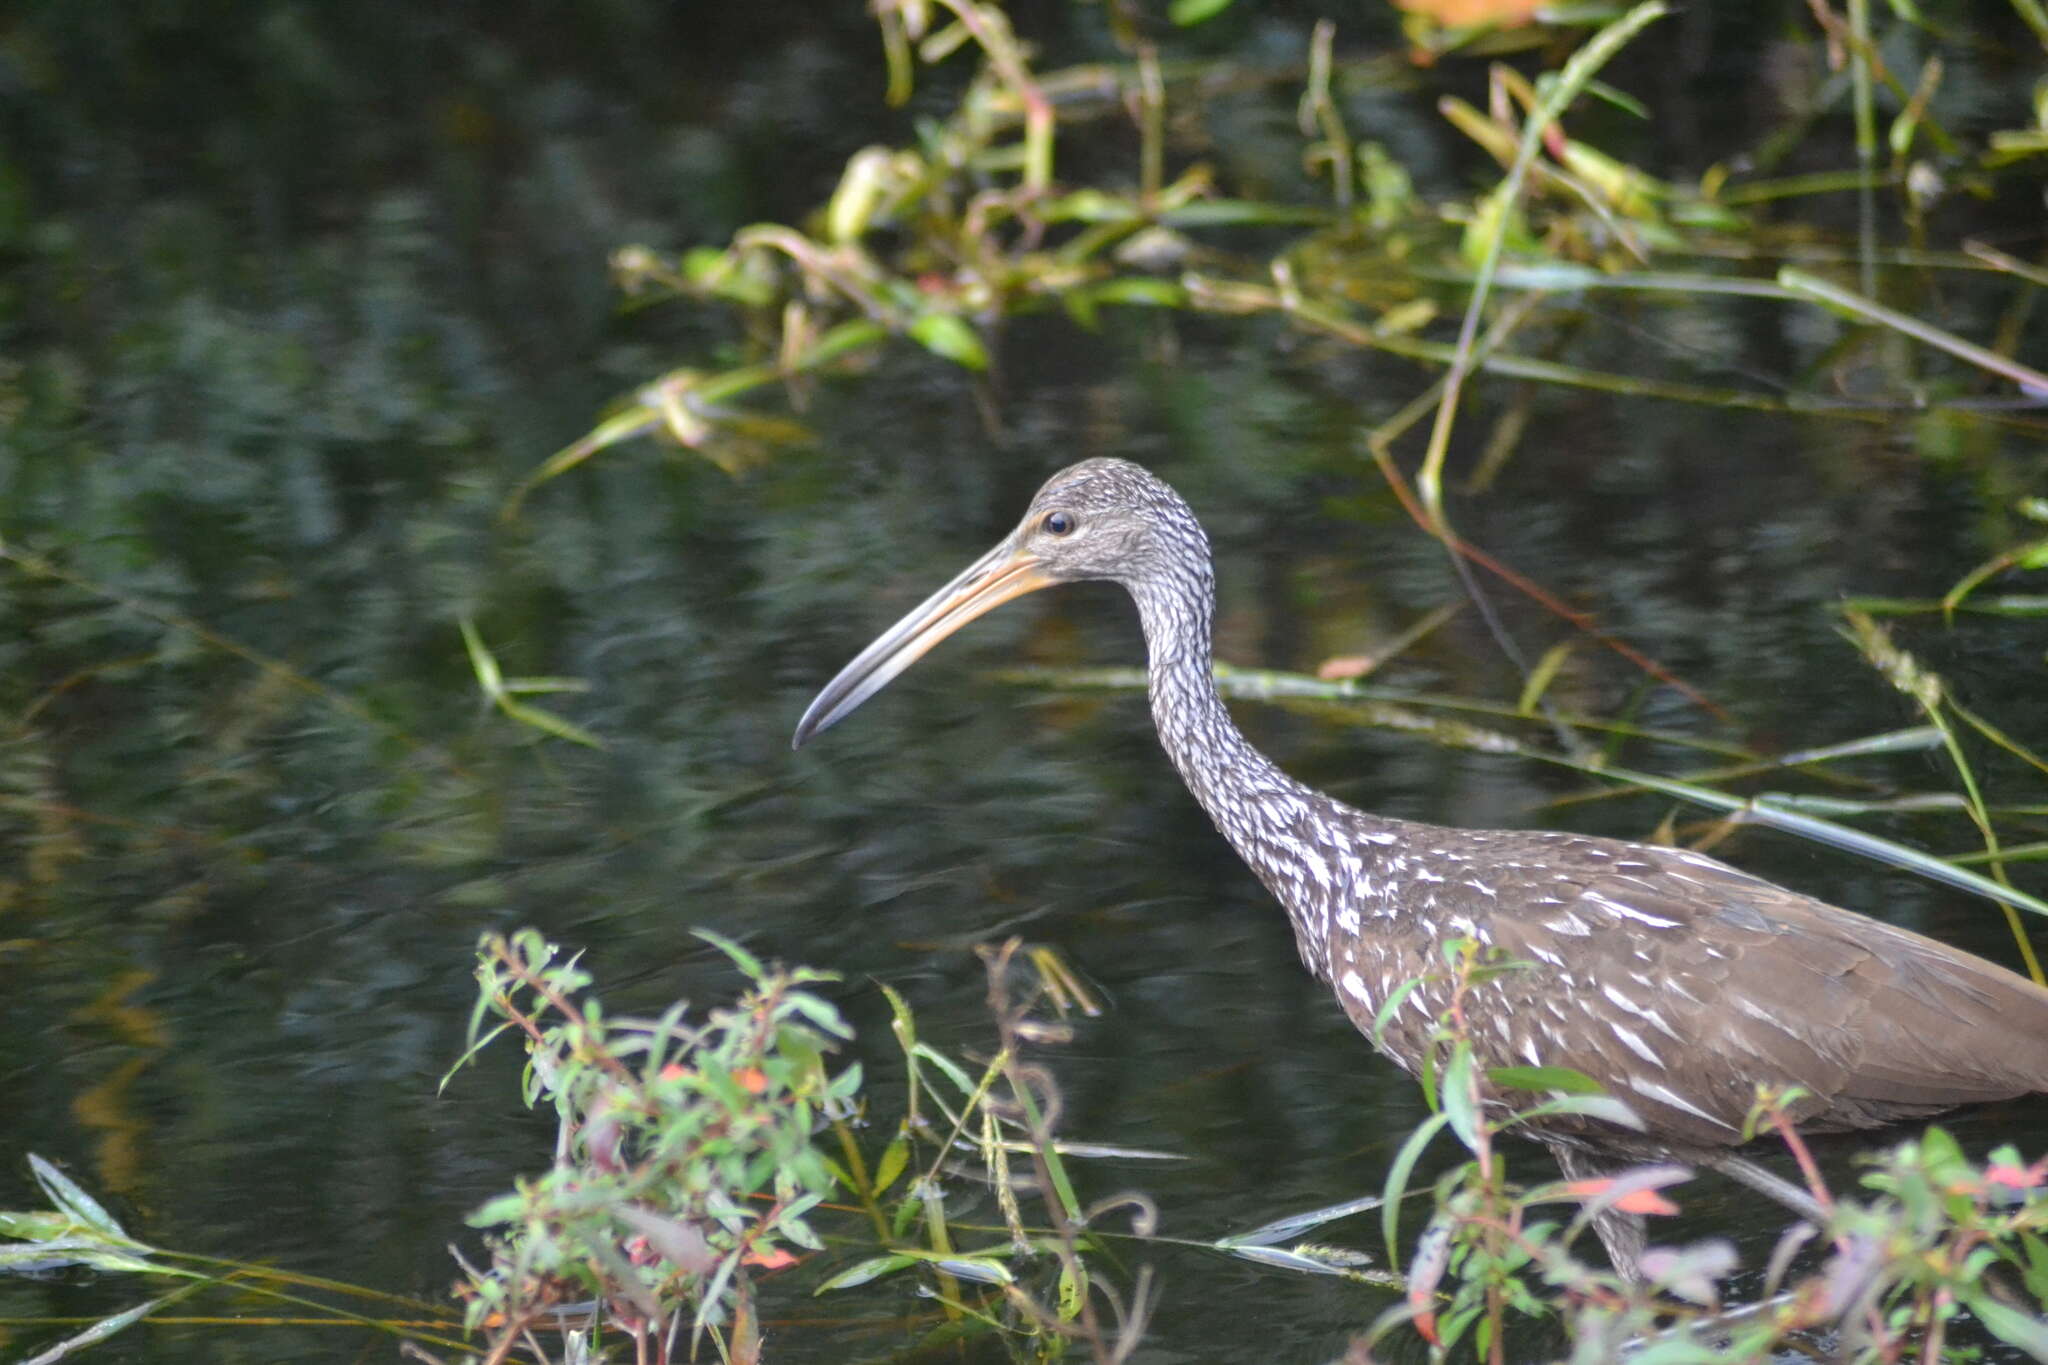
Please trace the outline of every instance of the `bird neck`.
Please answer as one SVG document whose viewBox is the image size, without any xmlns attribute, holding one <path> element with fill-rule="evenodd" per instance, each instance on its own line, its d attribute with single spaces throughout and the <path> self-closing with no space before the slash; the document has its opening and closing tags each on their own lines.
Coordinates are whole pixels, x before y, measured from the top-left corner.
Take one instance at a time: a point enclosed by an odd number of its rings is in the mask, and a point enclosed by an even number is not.
<svg viewBox="0 0 2048 1365">
<path fill-rule="evenodd" d="M 1141 616 L 1146 618 L 1149 696 L 1157 733 L 1166 752 L 1192 792 L 1230 837 L 1232 829 L 1224 817 L 1245 806 L 1263 806 L 1271 797 L 1304 795 L 1310 790 L 1286 774 L 1244 736 L 1229 713 L 1216 687 L 1208 612 L 1202 612 L 1194 628 L 1184 625 L 1168 630 L 1157 629 L 1144 599 L 1140 599 Z"/>
<path fill-rule="evenodd" d="M 1309 890 L 1329 883 L 1328 851 L 1316 845 L 1317 811 L 1328 800 L 1281 770 L 1242 734 L 1224 704 L 1215 685 L 1213 651 L 1214 581 L 1206 563 L 1174 576 L 1176 581 L 1132 587 L 1148 642 L 1150 703 L 1161 744 L 1190 790 L 1231 845 L 1288 910 L 1302 955 L 1312 969 L 1327 977 L 1327 908 Z"/>
</svg>

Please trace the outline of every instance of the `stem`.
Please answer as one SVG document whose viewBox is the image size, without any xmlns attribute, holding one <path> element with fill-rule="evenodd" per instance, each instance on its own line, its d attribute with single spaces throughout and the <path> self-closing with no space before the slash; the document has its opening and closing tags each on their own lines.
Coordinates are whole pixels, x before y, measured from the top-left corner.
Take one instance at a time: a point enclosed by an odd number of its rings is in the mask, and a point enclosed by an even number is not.
<svg viewBox="0 0 2048 1365">
<path fill-rule="evenodd" d="M 1441 475 L 1458 402 L 1478 336 L 1479 321 L 1502 251 L 1510 214 L 1546 133 L 1599 70 L 1646 25 L 1669 12 L 1662 0 L 1648 0 L 1602 30 L 1557 73 L 1537 110 L 1526 120 L 1514 163 L 1494 194 L 1498 210 L 1464 318 L 1418 482 L 1432 526 L 1449 529 L 1441 504 Z"/>
<path fill-rule="evenodd" d="M 1876 172 L 1877 146 L 1869 20 L 1869 0 L 1847 0 L 1851 37 L 1849 56 L 1851 72 L 1857 160 L 1865 178 L 1857 189 L 1859 228 L 1859 280 L 1863 294 L 1872 295 L 1876 293 L 1876 203 L 1871 178 Z"/>
</svg>

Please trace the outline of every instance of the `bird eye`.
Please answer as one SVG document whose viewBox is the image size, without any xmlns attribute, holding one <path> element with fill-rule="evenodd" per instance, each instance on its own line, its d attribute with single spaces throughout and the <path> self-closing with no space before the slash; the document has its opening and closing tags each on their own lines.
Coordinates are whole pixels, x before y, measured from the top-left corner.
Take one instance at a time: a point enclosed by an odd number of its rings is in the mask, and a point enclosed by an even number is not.
<svg viewBox="0 0 2048 1365">
<path fill-rule="evenodd" d="M 1070 534 L 1076 527 L 1077 521 L 1071 514 L 1061 511 L 1053 511 L 1044 517 L 1041 524 L 1045 531 L 1056 536 L 1064 536 Z"/>
</svg>

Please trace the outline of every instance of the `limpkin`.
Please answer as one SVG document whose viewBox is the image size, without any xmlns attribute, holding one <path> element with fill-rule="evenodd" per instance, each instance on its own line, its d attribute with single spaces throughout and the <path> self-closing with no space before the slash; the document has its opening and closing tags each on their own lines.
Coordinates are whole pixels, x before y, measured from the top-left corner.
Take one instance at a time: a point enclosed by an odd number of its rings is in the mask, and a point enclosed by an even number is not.
<svg viewBox="0 0 2048 1365">
<path fill-rule="evenodd" d="M 1389 993 L 1419 978 L 1376 1040 L 1392 1061 L 1414 1074 L 1449 998 L 1441 945 L 1458 937 L 1532 966 L 1491 976 L 1467 995 L 1464 1013 L 1482 1067 L 1559 1066 L 1579 1071 L 1633 1109 L 1639 1130 L 1581 1119 L 1550 1123 L 1537 1131 L 1570 1177 L 1592 1176 L 1634 1159 L 1679 1160 L 1716 1167 L 1811 1216 L 1814 1207 L 1794 1187 L 1736 1154 L 1760 1085 L 1800 1094 L 1786 1109 L 1805 1131 L 1857 1130 L 2048 1089 L 2048 990 L 1976 956 L 1771 884 L 1697 852 L 1558 832 L 1448 828 L 1374 816 L 1293 780 L 1246 740 L 1227 713 L 1212 676 L 1213 567 L 1207 537 L 1186 502 L 1165 483 L 1129 461 L 1091 458 L 1051 477 L 1012 534 L 862 651 L 817 695 L 794 732 L 797 747 L 854 710 L 943 638 L 1000 603 L 1040 588 L 1080 580 L 1114 580 L 1135 599 L 1148 648 L 1150 708 L 1164 749 L 1214 824 L 1287 911 L 1301 956 L 1367 1038 Z M 1634 1275 L 1641 1221 L 1606 1216 L 1596 1224 L 1619 1270 Z"/>
</svg>

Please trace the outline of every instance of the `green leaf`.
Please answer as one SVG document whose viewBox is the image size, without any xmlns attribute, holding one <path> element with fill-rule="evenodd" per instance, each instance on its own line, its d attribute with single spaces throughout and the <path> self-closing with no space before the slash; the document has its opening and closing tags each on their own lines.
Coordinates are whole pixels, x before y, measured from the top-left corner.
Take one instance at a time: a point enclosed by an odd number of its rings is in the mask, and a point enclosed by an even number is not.
<svg viewBox="0 0 2048 1365">
<path fill-rule="evenodd" d="M 919 316 L 909 327 L 909 335 L 937 355 L 971 370 L 982 371 L 988 369 L 989 359 L 983 343 L 972 327 L 957 315 L 943 312 L 931 312 Z"/>
<path fill-rule="evenodd" d="M 1563 665 L 1574 651 L 1574 641 L 1567 639 L 1547 650 L 1530 673 L 1517 702 L 1517 714 L 1525 717 L 1535 715 L 1537 705 Z"/>
<path fill-rule="evenodd" d="M 1556 1091 L 1574 1095 L 1603 1094 L 1603 1087 L 1583 1073 L 1572 1068 L 1557 1066 L 1511 1066 L 1487 1069 L 1485 1075 L 1492 1084 L 1504 1088 L 1542 1092 Z"/>
<path fill-rule="evenodd" d="M 1507 1127 L 1541 1118 L 1564 1115 L 1592 1118 L 1634 1131 L 1641 1131 L 1644 1126 L 1640 1116 L 1622 1100 L 1603 1094 L 1565 1096 L 1516 1113 L 1509 1117 L 1502 1126 Z"/>
<path fill-rule="evenodd" d="M 1058 1288 L 1058 1313 L 1062 1321 L 1072 1322 L 1079 1317 L 1088 1295 L 1087 1271 L 1085 1263 L 1077 1256 L 1062 1257 Z"/>
<path fill-rule="evenodd" d="M 2026 1352 L 2038 1361 L 2048 1362 L 2048 1320 L 2014 1309 L 1969 1285 L 1958 1285 L 1957 1294 L 1988 1331 L 2006 1343 Z"/>
<path fill-rule="evenodd" d="M 758 958 L 734 941 L 710 930 L 699 928 L 692 931 L 695 936 L 717 948 L 733 961 L 743 974 L 758 982 L 768 975 L 766 968 Z"/>
<path fill-rule="evenodd" d="M 1149 277 L 1132 276 L 1109 280 L 1085 292 L 1093 303 L 1174 308 L 1186 306 L 1186 290 L 1176 282 Z"/>
<path fill-rule="evenodd" d="M 736 1248 L 721 1260 L 704 1291 L 693 1322 L 693 1331 L 701 1331 L 705 1325 L 720 1309 L 734 1274 L 738 1271 L 742 1253 L 740 1249 Z M 595 1252 L 603 1250 L 600 1245 L 593 1244 L 590 1249 Z"/>
<path fill-rule="evenodd" d="M 818 1158 L 823 1168 L 840 1188 L 857 1194 L 859 1188 L 852 1175 L 842 1164 L 831 1156 L 819 1153 Z"/>
<path fill-rule="evenodd" d="M 907 1194 L 904 1198 L 897 1202 L 894 1213 L 890 1221 L 890 1239 L 899 1242 L 904 1240 L 911 1224 L 924 1209 L 920 1200 Z"/>
<path fill-rule="evenodd" d="M 1515 202 L 1498 192 L 1487 194 L 1479 199 L 1461 237 L 1460 254 L 1467 262 L 1476 266 L 1482 265 L 1492 249 L 1492 244 L 1497 238 L 1508 250 L 1533 251 L 1539 246 Z"/>
<path fill-rule="evenodd" d="M 917 1042 L 914 1014 L 900 993 L 886 983 L 876 982 L 891 1008 L 891 1022 L 892 1030 L 903 1048 L 907 1050 L 914 1048 Z"/>
<path fill-rule="evenodd" d="M 1491 1318 L 1484 1316 L 1485 1304 L 1481 1303 L 1446 1314 L 1439 1325 L 1444 1352 L 1449 1353 L 1461 1341 L 1467 1330 L 1477 1327 L 1472 1355 L 1478 1358 L 1486 1357 L 1490 1338 Z"/>
<path fill-rule="evenodd" d="M 1099 315 L 1092 296 L 1087 290 L 1069 290 L 1061 293 L 1060 301 L 1070 320 L 1081 330 L 1093 332 L 1099 329 Z"/>
<path fill-rule="evenodd" d="M 937 1260 L 935 1264 L 942 1270 L 962 1279 L 982 1283 L 1008 1285 L 1015 1283 L 1015 1276 L 1008 1266 L 999 1260 L 982 1257 L 950 1257 Z"/>
<path fill-rule="evenodd" d="M 850 1102 L 861 1089 L 863 1078 L 862 1063 L 854 1062 L 828 1083 L 825 1098 L 828 1103 Z"/>
<path fill-rule="evenodd" d="M 1106 222 L 1128 223 L 1139 220 L 1142 212 L 1131 202 L 1094 189 L 1079 189 L 1045 201 L 1040 211 L 1045 221 L 1058 223 L 1067 222 L 1099 223 Z"/>
<path fill-rule="evenodd" d="M 776 1223 L 776 1230 L 790 1241 L 811 1251 L 824 1251 L 824 1242 L 803 1218 L 785 1213 Z"/>
<path fill-rule="evenodd" d="M 46 1211 L 0 1212 L 0 1236 L 31 1241 L 44 1241 L 61 1236 L 74 1225 L 73 1221 L 58 1213 Z"/>
<path fill-rule="evenodd" d="M 1316 206 L 1279 204 L 1261 200 L 1201 199 L 1169 210 L 1159 215 L 1160 221 L 1176 228 L 1251 225 L 1273 226 L 1294 224 L 1319 225 L 1331 221 L 1332 216 L 1329 210 Z"/>
<path fill-rule="evenodd" d="M 1968 1158 L 1952 1135 L 1938 1125 L 1930 1125 L 1925 1131 L 1920 1141 L 1922 1159 L 1930 1173 L 1945 1183 L 1957 1181 L 1974 1173 Z"/>
<path fill-rule="evenodd" d="M 973 1095 L 977 1089 L 976 1082 L 956 1063 L 926 1044 L 918 1043 L 911 1051 L 920 1060 L 931 1064 L 955 1084 L 963 1095 Z"/>
<path fill-rule="evenodd" d="M 162 1266 L 138 1256 L 111 1250 L 82 1252 L 73 1258 L 76 1264 L 109 1273 L 156 1274 L 196 1277 L 194 1272 Z"/>
<path fill-rule="evenodd" d="M 1344 1251 L 1336 1248 L 1309 1246 L 1286 1248 L 1268 1246 L 1246 1245 L 1225 1248 L 1230 1254 L 1257 1264 L 1304 1273 L 1350 1277 L 1354 1274 L 1356 1261 L 1366 1260 L 1362 1253 Z"/>
<path fill-rule="evenodd" d="M 473 1019 L 470 1036 L 474 1040 L 442 1075 L 437 1086 L 437 1094 L 444 1092 L 456 1073 L 473 1060 L 488 1044 L 505 1031 L 513 1027 L 510 1023 L 502 1023 L 494 1026 L 479 1038 L 476 1033 L 476 1026 L 481 1020 L 481 1015 L 488 1007 L 490 999 L 487 994 L 480 993 L 476 1015 Z"/>
<path fill-rule="evenodd" d="M 1275 1220 L 1250 1231 L 1221 1238 L 1214 1243 L 1219 1249 L 1232 1250 L 1246 1246 L 1263 1246 L 1297 1238 L 1302 1234 L 1335 1220 L 1379 1207 L 1383 1200 L 1378 1196 L 1365 1196 L 1355 1199 Z"/>
<path fill-rule="evenodd" d="M 1229 8 L 1234 0 L 1173 0 L 1168 9 L 1168 17 L 1176 26 L 1189 27 L 1208 21 Z"/>
<path fill-rule="evenodd" d="M 514 700 L 508 692 L 495 698 L 497 707 L 506 716 L 524 725 L 555 737 L 587 747 L 601 750 L 607 748 L 604 742 L 591 732 L 547 710 Z"/>
<path fill-rule="evenodd" d="M 20 1365 L 48 1365 L 64 1358 L 76 1350 L 103 1341 L 146 1317 L 190 1291 L 180 1289 L 97 1321 L 83 1331 L 67 1338 L 33 1357 L 22 1361 Z"/>
<path fill-rule="evenodd" d="M 469 1215 L 465 1221 L 472 1227 L 484 1228 L 523 1221 L 529 1202 L 525 1195 L 516 1193 L 499 1196 L 487 1202 Z"/>
<path fill-rule="evenodd" d="M 53 1203 L 80 1222 L 107 1237 L 134 1244 L 114 1218 L 82 1188 L 45 1159 L 31 1152 L 28 1158 L 34 1176 Z"/>
<path fill-rule="evenodd" d="M 1651 117 L 1648 107 L 1633 97 L 1600 81 L 1594 80 L 1587 83 L 1586 92 L 1640 119 L 1647 120 Z"/>
<path fill-rule="evenodd" d="M 893 1185 L 907 1167 L 910 1147 L 906 1138 L 899 1136 L 885 1148 L 877 1164 L 871 1191 L 872 1196 L 878 1199 Z"/>
<path fill-rule="evenodd" d="M 854 1036 L 852 1028 L 845 1021 L 836 1007 L 819 997 L 807 993 L 797 992 L 787 997 L 786 1002 L 789 1007 L 802 1015 L 821 1030 L 843 1039 L 850 1039 Z"/>
<path fill-rule="evenodd" d="M 1374 1046 L 1385 1051 L 1385 1030 L 1397 1011 L 1412 993 L 1424 985 L 1426 978 L 1414 977 L 1404 981 L 1392 991 L 1375 1014 L 1371 1035 Z"/>
<path fill-rule="evenodd" d="M 1447 1115 L 1437 1112 L 1416 1128 L 1404 1142 L 1388 1171 L 1383 1192 L 1382 1229 L 1388 1251 L 1389 1267 L 1397 1271 L 1400 1267 L 1398 1233 L 1400 1204 L 1406 1193 L 1409 1176 L 1429 1143 L 1448 1121 Z"/>
<path fill-rule="evenodd" d="M 2012 905 L 2048 917 L 2048 902 L 1897 842 L 1790 810 L 1770 792 L 1747 798 L 1642 772 L 1610 766 L 1599 769 L 1595 775 L 1634 787 L 1660 792 L 1712 809 L 1741 812 L 1743 819 L 1897 867 L 2002 904 Z M 1573 760 L 1561 760 L 1559 765 L 1591 774 L 1596 770 Z"/>
<path fill-rule="evenodd" d="M 472 622 L 466 616 L 457 623 L 478 684 L 487 697 L 495 699 L 503 694 L 502 675 L 496 659 L 484 644 Z"/>
<path fill-rule="evenodd" d="M 1446 1067 L 1441 1089 L 1444 1112 L 1458 1138 L 1470 1150 L 1476 1153 L 1480 1150 L 1480 1136 L 1482 1124 L 1474 1075 L 1475 1063 L 1469 1042 L 1460 1039 L 1453 1048 L 1451 1059 Z"/>
<path fill-rule="evenodd" d="M 107 1244 L 96 1237 L 59 1236 L 34 1242 L 0 1246 L 0 1271 L 11 1273 L 32 1273 L 67 1265 L 84 1264 L 91 1253 L 104 1250 Z"/>
<path fill-rule="evenodd" d="M 2025 1257 L 2023 1269 L 2023 1282 L 2027 1291 L 2038 1300 L 2048 1301 L 2048 1242 L 2036 1235 L 2022 1230 L 2018 1235 Z"/>
<path fill-rule="evenodd" d="M 829 1278 L 814 1291 L 815 1295 L 857 1286 L 894 1273 L 916 1263 L 915 1258 L 897 1253 L 863 1260 Z"/>
<path fill-rule="evenodd" d="M 524 694 L 589 693 L 594 689 L 589 681 L 581 678 L 546 676 L 528 676 L 503 680 L 506 692 Z"/>
</svg>

